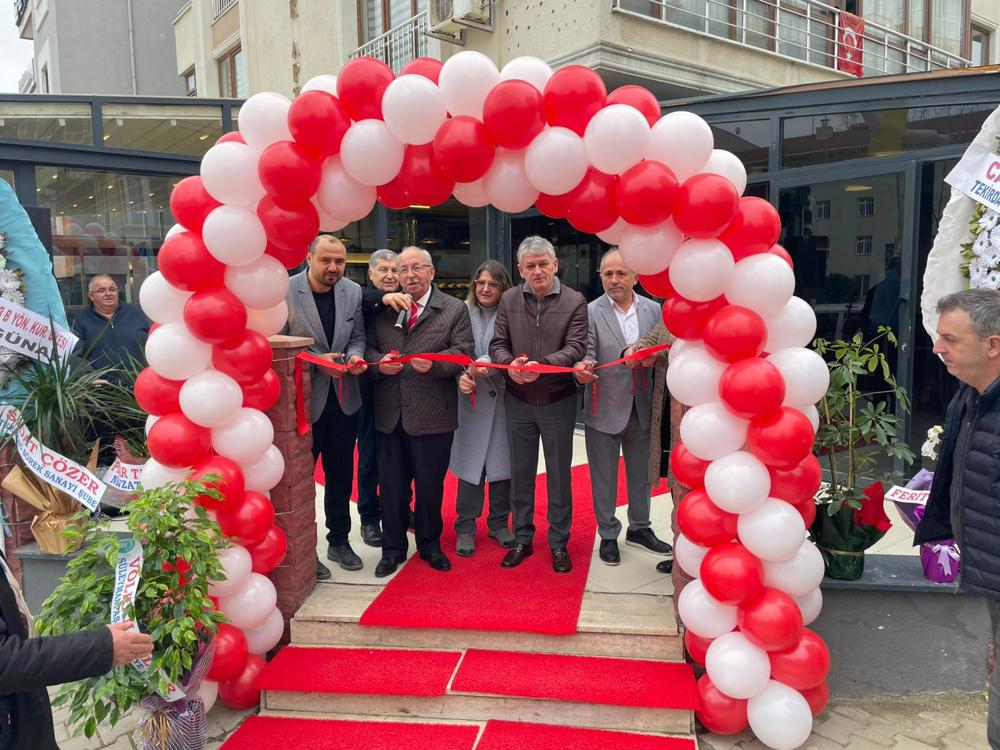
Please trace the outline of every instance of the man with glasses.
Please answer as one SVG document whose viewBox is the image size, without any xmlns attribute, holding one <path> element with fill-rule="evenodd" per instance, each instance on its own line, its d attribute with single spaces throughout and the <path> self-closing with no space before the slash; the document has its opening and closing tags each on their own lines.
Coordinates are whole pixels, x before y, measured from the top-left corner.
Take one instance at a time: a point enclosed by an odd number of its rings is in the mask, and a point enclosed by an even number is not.
<svg viewBox="0 0 1000 750">
<path fill-rule="evenodd" d="M 120 300 L 119 287 L 111 276 L 101 274 L 91 277 L 89 284 L 89 306 L 75 316 L 72 322 L 72 330 L 80 339 L 74 351 L 74 355 L 83 359 L 96 369 L 114 368 L 106 377 L 111 382 L 124 382 L 128 379 L 122 369 L 130 369 L 130 361 L 136 362 L 140 368 L 145 363 L 144 348 L 151 324 L 139 307 Z"/>
</svg>

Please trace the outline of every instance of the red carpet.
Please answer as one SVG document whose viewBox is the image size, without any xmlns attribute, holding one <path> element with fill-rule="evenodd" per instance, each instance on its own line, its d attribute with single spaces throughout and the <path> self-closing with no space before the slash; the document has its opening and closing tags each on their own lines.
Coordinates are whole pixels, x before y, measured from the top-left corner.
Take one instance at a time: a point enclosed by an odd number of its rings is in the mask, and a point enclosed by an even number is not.
<svg viewBox="0 0 1000 750">
<path fill-rule="evenodd" d="M 473 725 L 452 725 L 391 722 L 304 719 L 263 716 L 250 716 L 222 746 L 222 750 L 266 750 L 270 748 L 287 748 L 297 750 L 394 750 L 406 749 L 473 750 L 480 727 Z"/>
<path fill-rule="evenodd" d="M 262 690 L 376 695 L 437 696 L 446 694 L 448 684 L 461 656 L 461 652 L 447 652 L 416 650 L 330 648 L 306 648 L 289 646 L 281 650 L 265 669 L 257 683 Z"/>
<path fill-rule="evenodd" d="M 560 750 L 572 748 L 572 750 L 607 750 L 611 748 L 625 748 L 629 750 L 696 750 L 695 741 L 688 739 L 639 734 L 626 732 L 586 729 L 532 723 L 497 721 L 491 720 L 487 724 L 475 750 Z"/>
<path fill-rule="evenodd" d="M 451 684 L 451 692 L 516 696 L 547 700 L 555 700 L 665 709 L 697 709 L 700 703 L 692 668 L 686 664 L 626 659 L 468 649 Z"/>
</svg>

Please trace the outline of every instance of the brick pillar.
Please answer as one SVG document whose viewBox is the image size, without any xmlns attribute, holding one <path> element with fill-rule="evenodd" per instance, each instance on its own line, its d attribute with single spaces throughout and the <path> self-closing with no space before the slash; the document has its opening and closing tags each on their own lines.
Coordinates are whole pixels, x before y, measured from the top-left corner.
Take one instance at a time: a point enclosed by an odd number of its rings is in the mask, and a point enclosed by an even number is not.
<svg viewBox="0 0 1000 750">
<path fill-rule="evenodd" d="M 13 552 L 18 548 L 35 541 L 29 526 L 38 512 L 36 508 L 4 489 L 0 489 L 0 501 L 4 520 L 11 530 L 13 537 L 5 537 L 6 560 L 17 580 L 22 581 L 20 560 Z M 14 445 L 10 442 L 0 449 L 0 482 L 7 476 L 16 463 L 16 455 Z"/>
<path fill-rule="evenodd" d="M 283 563 L 268 575 L 277 590 L 277 605 L 286 622 L 286 639 L 288 634 L 287 623 L 315 587 L 317 532 L 315 512 L 315 487 L 313 477 L 312 432 L 300 436 L 297 431 L 296 390 L 294 378 L 295 357 L 314 342 L 310 338 L 278 335 L 269 338 L 273 355 L 273 367 L 281 383 L 281 393 L 275 406 L 266 413 L 274 426 L 274 443 L 282 453 L 285 463 L 284 475 L 278 485 L 271 490 L 271 500 L 276 512 L 275 523 L 287 534 L 288 551 Z M 302 395 L 308 415 L 311 388 L 310 367 L 303 367 Z"/>
</svg>

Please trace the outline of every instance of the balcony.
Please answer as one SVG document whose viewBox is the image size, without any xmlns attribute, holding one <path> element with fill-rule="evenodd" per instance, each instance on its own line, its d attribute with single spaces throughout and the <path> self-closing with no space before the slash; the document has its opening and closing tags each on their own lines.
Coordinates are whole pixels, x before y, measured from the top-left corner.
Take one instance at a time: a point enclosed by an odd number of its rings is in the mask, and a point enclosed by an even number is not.
<svg viewBox="0 0 1000 750">
<path fill-rule="evenodd" d="M 14 0 L 15 16 L 15 23 L 19 30 L 19 38 L 29 40 L 33 39 L 33 26 L 30 0 Z"/>
<path fill-rule="evenodd" d="M 959 56 L 866 20 L 853 50 L 844 45 L 845 32 L 852 35 L 838 9 L 815 0 L 641 0 L 612 0 L 614 12 L 675 28 L 686 29 L 695 33 L 770 52 L 795 61 L 809 63 L 833 70 L 871 76 L 917 72 L 970 66 L 971 62 Z M 850 52 L 861 53 L 855 68 Z"/>
<path fill-rule="evenodd" d="M 416 58 L 427 55 L 427 37 L 425 33 L 428 28 L 428 12 L 425 10 L 368 42 L 355 50 L 348 58 L 353 59 L 359 57 L 372 57 L 383 61 L 398 74 L 407 64 Z"/>
<path fill-rule="evenodd" d="M 228 11 L 232 7 L 237 4 L 238 0 L 212 0 L 212 18 L 213 22 L 218 19 Z"/>
</svg>

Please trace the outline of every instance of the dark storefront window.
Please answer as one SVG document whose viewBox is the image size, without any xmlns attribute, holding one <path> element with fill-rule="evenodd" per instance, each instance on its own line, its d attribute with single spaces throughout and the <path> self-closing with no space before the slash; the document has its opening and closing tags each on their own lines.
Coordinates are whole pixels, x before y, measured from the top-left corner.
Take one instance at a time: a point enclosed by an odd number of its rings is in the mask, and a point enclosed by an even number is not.
<svg viewBox="0 0 1000 750">
<path fill-rule="evenodd" d="M 12 170 L 0 169 L 0 178 L 6 181 L 11 187 L 15 187 L 14 178 L 14 174 Z"/>
<path fill-rule="evenodd" d="M 770 121 L 766 119 L 717 123 L 710 123 L 714 136 L 716 148 L 727 150 L 738 156 L 746 168 L 748 175 L 761 174 L 767 172 L 771 129 Z"/>
<path fill-rule="evenodd" d="M 11 139 L 86 145 L 92 145 L 94 140 L 91 116 L 91 106 L 87 104 L 56 102 L 0 102 L 0 140 Z"/>
<path fill-rule="evenodd" d="M 511 219 L 511 251 L 512 277 L 517 284 L 523 281 L 517 271 L 516 251 L 523 238 L 532 235 L 539 235 L 549 240 L 554 245 L 559 263 L 558 275 L 562 282 L 583 293 L 590 301 L 604 294 L 598 271 L 601 255 L 610 247 L 594 235 L 581 233 L 564 220 L 552 219 L 542 215 Z"/>
<path fill-rule="evenodd" d="M 435 265 L 435 283 L 442 290 L 457 297 L 464 298 L 468 290 L 471 273 L 487 256 L 487 249 L 484 244 L 477 241 L 474 246 L 470 231 L 470 214 L 472 210 L 452 198 L 442 204 L 431 208 L 412 206 L 405 210 L 388 211 L 387 224 L 387 248 L 398 252 L 405 246 L 416 246 L 427 250 L 432 255 Z"/>
<path fill-rule="evenodd" d="M 106 103 L 102 108 L 104 143 L 106 147 L 113 148 L 197 156 L 202 156 L 222 134 L 222 108 L 196 105 L 125 104 Z"/>
<path fill-rule="evenodd" d="M 367 270 L 369 255 L 379 248 L 377 240 L 376 223 L 377 208 L 362 220 L 350 223 L 340 230 L 331 233 L 342 241 L 348 252 L 347 277 L 362 285 L 368 282 Z"/>
</svg>

